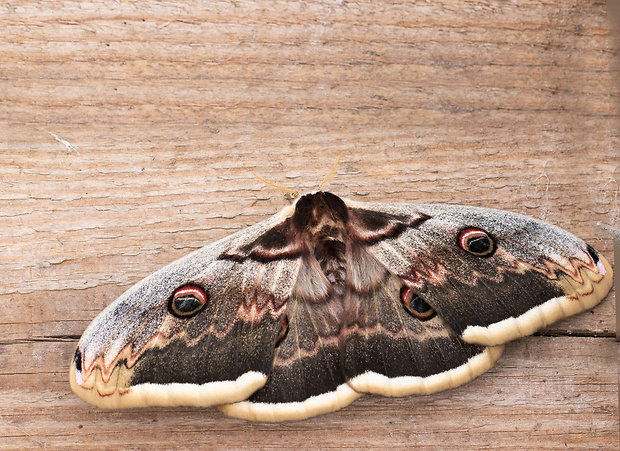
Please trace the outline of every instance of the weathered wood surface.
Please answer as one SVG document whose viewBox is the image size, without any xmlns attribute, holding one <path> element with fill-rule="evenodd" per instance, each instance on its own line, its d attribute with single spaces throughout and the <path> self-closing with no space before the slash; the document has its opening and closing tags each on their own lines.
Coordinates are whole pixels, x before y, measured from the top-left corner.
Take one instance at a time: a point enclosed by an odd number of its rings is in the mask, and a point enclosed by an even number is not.
<svg viewBox="0 0 620 451">
<path fill-rule="evenodd" d="M 605 1 L 581 1 L 285 2 L 259 1 L 235 2 L 155 2 L 151 1 L 7 2 L 0 4 L 0 325 L 0 448 L 158 448 L 187 447 L 402 448 L 414 445 L 448 448 L 614 448 L 618 446 L 618 345 L 615 341 L 615 293 L 592 311 L 553 325 L 548 336 L 537 336 L 511 343 L 494 369 L 464 387 L 431 396 L 394 399 L 369 396 L 336 413 L 301 422 L 270 425 L 226 418 L 215 409 L 186 408 L 103 411 L 85 404 L 70 392 L 67 369 L 78 337 L 97 313 L 135 282 L 174 259 L 278 211 L 287 201 L 253 177 L 251 172 L 301 191 L 315 188 L 341 151 L 344 160 L 326 188 L 340 195 L 360 200 L 446 202 L 496 207 L 541 217 L 578 234 L 613 261 L 612 230 L 619 228 L 617 100 L 612 68 L 617 47 L 607 26 Z"/>
</svg>

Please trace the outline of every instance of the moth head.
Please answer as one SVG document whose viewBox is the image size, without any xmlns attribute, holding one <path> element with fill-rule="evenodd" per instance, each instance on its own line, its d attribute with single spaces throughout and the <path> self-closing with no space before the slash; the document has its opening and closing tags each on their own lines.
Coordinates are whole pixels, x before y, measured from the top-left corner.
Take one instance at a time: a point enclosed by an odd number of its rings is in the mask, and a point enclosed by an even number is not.
<svg viewBox="0 0 620 451">
<path fill-rule="evenodd" d="M 207 303 L 208 299 L 208 293 L 200 287 L 195 285 L 185 285 L 175 291 L 168 302 L 168 311 L 174 316 L 178 318 L 188 318 L 192 317 L 202 310 Z"/>
</svg>

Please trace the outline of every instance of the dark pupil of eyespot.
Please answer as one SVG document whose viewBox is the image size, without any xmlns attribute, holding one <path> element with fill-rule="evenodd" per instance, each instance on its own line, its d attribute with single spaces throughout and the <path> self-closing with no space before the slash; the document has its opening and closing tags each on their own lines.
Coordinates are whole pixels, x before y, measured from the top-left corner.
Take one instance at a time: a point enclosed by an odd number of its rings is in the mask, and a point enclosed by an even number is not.
<svg viewBox="0 0 620 451">
<path fill-rule="evenodd" d="M 82 369 L 82 362 L 81 353 L 79 349 L 80 348 L 76 349 L 74 356 L 75 366 L 77 371 L 81 371 Z"/>
<path fill-rule="evenodd" d="M 188 313 L 192 312 L 197 309 L 202 305 L 200 301 L 195 297 L 191 295 L 186 295 L 179 297 L 175 298 L 174 301 L 175 308 L 178 312 L 183 313 Z"/>
<path fill-rule="evenodd" d="M 599 262 L 600 259 L 599 258 L 598 254 L 594 248 L 593 248 L 589 245 L 587 245 L 587 250 L 590 255 L 592 258 L 595 264 Z"/>
<path fill-rule="evenodd" d="M 491 249 L 491 242 L 487 236 L 481 236 L 472 238 L 467 241 L 467 246 L 469 251 L 476 254 L 483 254 L 487 252 Z"/>
<path fill-rule="evenodd" d="M 421 314 L 428 312 L 431 308 L 423 299 L 416 295 L 415 296 L 410 302 L 410 308 L 417 312 Z"/>
</svg>

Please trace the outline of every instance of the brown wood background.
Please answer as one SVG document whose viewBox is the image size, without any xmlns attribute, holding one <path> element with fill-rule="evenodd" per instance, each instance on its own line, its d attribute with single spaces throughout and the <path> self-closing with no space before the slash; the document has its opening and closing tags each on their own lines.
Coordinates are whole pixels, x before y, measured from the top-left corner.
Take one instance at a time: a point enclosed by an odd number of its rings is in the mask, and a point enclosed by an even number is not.
<svg viewBox="0 0 620 451">
<path fill-rule="evenodd" d="M 317 448 L 427 448 L 612 449 L 618 447 L 618 349 L 613 292 L 594 310 L 554 325 L 547 333 L 511 343 L 494 369 L 464 387 L 430 396 L 391 399 L 368 395 L 339 412 L 300 422 L 267 425 L 226 418 L 217 409 L 169 408 L 104 411 L 85 404 L 69 391 L 68 366 L 79 336 L 96 314 L 135 282 L 178 257 L 278 211 L 286 203 L 281 194 L 257 181 L 251 172 L 301 191 L 315 189 L 341 151 L 345 154 L 327 190 L 359 200 L 463 203 L 506 209 L 546 219 L 581 236 L 613 261 L 612 231 L 620 226 L 617 90 L 612 74 L 617 47 L 607 22 L 604 0 L 484 1 L 182 1 L 4 1 L 0 6 L 0 448 Z"/>
</svg>

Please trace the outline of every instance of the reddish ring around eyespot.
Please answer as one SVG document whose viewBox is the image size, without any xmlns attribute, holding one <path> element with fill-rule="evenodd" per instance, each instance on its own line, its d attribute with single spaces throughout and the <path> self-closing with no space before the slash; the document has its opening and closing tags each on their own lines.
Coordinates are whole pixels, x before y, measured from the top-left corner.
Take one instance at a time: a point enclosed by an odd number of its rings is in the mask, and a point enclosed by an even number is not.
<svg viewBox="0 0 620 451">
<path fill-rule="evenodd" d="M 403 286 L 400 293 L 401 301 L 406 311 L 415 317 L 422 321 L 431 320 L 436 314 L 435 310 L 429 305 L 416 293 L 409 287 Z"/>
<path fill-rule="evenodd" d="M 458 236 L 458 245 L 464 250 L 473 255 L 480 257 L 489 257 L 495 252 L 495 243 L 493 238 L 485 231 L 481 229 L 469 227 L 462 230 Z"/>
<path fill-rule="evenodd" d="M 202 304 L 206 304 L 207 300 L 206 294 L 201 288 L 194 286 L 186 286 L 177 290 L 174 294 L 175 298 L 189 295 L 193 296 L 199 300 Z"/>
<path fill-rule="evenodd" d="M 208 294 L 200 287 L 191 285 L 187 285 L 180 288 L 173 294 L 169 301 L 168 306 L 170 312 L 177 318 L 184 318 L 186 319 L 194 316 L 205 306 L 208 300 Z"/>
<path fill-rule="evenodd" d="M 281 330 L 280 331 L 276 339 L 276 342 L 275 347 L 277 348 L 287 335 L 288 333 L 289 324 L 288 321 L 288 317 L 285 315 L 282 320 Z"/>
</svg>

